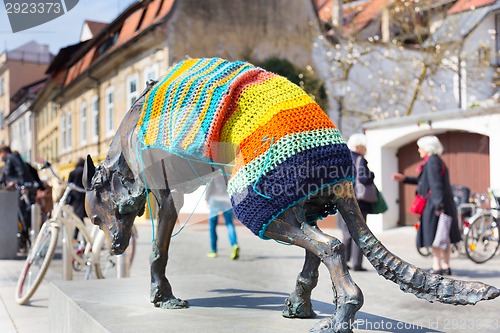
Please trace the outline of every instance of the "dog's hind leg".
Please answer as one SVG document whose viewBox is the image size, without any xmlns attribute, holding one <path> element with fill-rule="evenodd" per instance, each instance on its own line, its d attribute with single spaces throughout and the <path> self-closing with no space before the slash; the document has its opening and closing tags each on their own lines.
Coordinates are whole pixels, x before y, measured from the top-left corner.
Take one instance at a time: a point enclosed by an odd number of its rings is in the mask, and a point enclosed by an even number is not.
<svg viewBox="0 0 500 333">
<path fill-rule="evenodd" d="M 178 215 L 174 202 L 172 193 L 167 190 L 162 190 L 159 194 L 160 201 L 159 206 L 158 224 L 156 230 L 156 238 L 153 245 L 153 250 L 150 257 L 151 269 L 151 302 L 157 307 L 171 309 L 188 308 L 188 302 L 177 298 L 173 294 L 171 285 L 165 275 L 166 267 L 168 259 L 168 253 L 171 237 Z"/>
<path fill-rule="evenodd" d="M 311 292 L 317 285 L 319 274 L 318 269 L 321 262 L 318 256 L 307 250 L 306 251 L 305 260 L 303 268 L 297 277 L 295 289 L 285 301 L 285 307 L 282 313 L 284 317 L 293 318 L 308 318 L 317 316 L 312 309 L 311 296 Z"/>
<path fill-rule="evenodd" d="M 307 223 L 305 216 L 304 209 L 300 205 L 286 211 L 276 219 L 268 226 L 264 235 L 265 237 L 293 244 L 304 248 L 312 254 L 318 257 L 325 265 L 329 271 L 333 286 L 335 310 L 332 316 L 321 321 L 315 326 L 312 332 L 352 332 L 353 323 L 355 314 L 361 307 L 363 303 L 363 296 L 359 287 L 355 284 L 350 276 L 345 262 L 344 251 L 344 245 L 337 239 L 324 233 L 318 228 Z M 297 290 L 291 295 L 297 294 Z"/>
</svg>

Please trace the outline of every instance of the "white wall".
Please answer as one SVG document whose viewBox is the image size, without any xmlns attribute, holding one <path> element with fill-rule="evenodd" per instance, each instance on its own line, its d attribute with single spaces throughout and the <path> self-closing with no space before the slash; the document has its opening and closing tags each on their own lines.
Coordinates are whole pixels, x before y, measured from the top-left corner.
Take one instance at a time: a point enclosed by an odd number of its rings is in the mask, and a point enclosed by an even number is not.
<svg viewBox="0 0 500 333">
<path fill-rule="evenodd" d="M 18 151 L 23 158 L 27 162 L 32 162 L 33 154 L 33 136 L 31 120 L 32 113 L 29 110 L 20 116 L 9 125 L 10 137 L 10 148 L 14 151 Z"/>
<path fill-rule="evenodd" d="M 495 170 L 500 170 L 500 105 L 487 109 L 469 110 L 465 112 L 460 110 L 444 111 L 439 114 L 430 114 L 426 117 L 419 117 L 415 116 L 382 122 L 366 124 L 367 148 L 367 153 L 366 157 L 371 171 L 375 173 L 375 183 L 382 192 L 389 208 L 387 212 L 383 214 L 368 216 L 368 224 L 372 230 L 379 231 L 395 227 L 399 218 L 399 209 L 398 200 L 399 196 L 398 183 L 391 179 L 391 175 L 398 171 L 398 161 L 396 155 L 397 150 L 408 143 L 414 141 L 422 136 L 452 130 L 461 130 L 489 136 L 490 140 L 490 188 L 500 188 L 500 173 Z M 427 125 L 417 125 L 423 120 L 432 120 L 432 128 Z"/>
</svg>

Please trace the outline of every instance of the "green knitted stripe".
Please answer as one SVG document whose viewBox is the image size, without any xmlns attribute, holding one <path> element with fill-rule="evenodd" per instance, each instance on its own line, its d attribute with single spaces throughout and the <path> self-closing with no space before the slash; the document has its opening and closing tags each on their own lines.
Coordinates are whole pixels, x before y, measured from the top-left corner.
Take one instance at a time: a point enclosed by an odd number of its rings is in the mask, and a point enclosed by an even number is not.
<svg viewBox="0 0 500 333">
<path fill-rule="evenodd" d="M 266 173 L 274 169 L 274 166 L 282 163 L 288 158 L 305 150 L 321 146 L 333 144 L 341 144 L 345 142 L 338 130 L 333 128 L 321 129 L 305 132 L 296 133 L 282 137 L 280 140 L 272 144 L 271 152 L 267 151 L 260 155 L 237 171 L 229 181 L 227 189 L 230 196 L 237 192 L 241 192 L 251 185 L 256 182 L 259 177 L 262 173 Z M 264 165 L 267 157 L 268 159 L 267 165 Z"/>
</svg>

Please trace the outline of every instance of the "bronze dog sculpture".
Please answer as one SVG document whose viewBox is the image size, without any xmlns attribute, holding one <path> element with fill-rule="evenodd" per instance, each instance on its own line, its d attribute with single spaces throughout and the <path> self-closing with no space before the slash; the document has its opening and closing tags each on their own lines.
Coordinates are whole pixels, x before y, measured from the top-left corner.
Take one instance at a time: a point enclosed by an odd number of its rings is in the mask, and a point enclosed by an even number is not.
<svg viewBox="0 0 500 333">
<path fill-rule="evenodd" d="M 208 181 L 211 175 L 219 170 L 230 173 L 228 189 L 236 216 L 258 236 L 300 246 L 306 250 L 304 267 L 297 277 L 295 289 L 286 300 L 283 316 L 305 318 L 314 316 L 311 301 L 311 292 L 318 282 L 318 269 L 321 262 L 327 266 L 333 286 L 335 311 L 332 316 L 319 322 L 313 332 L 351 332 L 355 314 L 363 304 L 363 294 L 351 278 L 345 262 L 343 244 L 337 239 L 322 232 L 315 223 L 318 219 L 339 211 L 343 217 L 353 238 L 379 274 L 399 285 L 401 289 L 423 299 L 452 304 L 471 304 L 500 296 L 500 290 L 479 282 L 465 282 L 427 273 L 392 254 L 379 242 L 366 225 L 359 210 L 352 186 L 354 171 L 349 151 L 338 132 L 316 103 L 298 87 L 281 77 L 244 62 L 230 62 L 216 58 L 186 60 L 172 67 L 160 81 L 151 83 L 124 118 L 114 138 L 105 161 L 96 168 L 88 155 L 84 176 L 84 184 L 87 190 L 86 206 L 89 216 L 111 237 L 113 253 L 120 254 L 126 249 L 135 217 L 144 213 L 147 192 L 151 191 L 158 202 L 159 210 L 156 236 L 151 257 L 151 302 L 157 307 L 172 309 L 189 307 L 187 302 L 175 297 L 165 273 L 171 236 L 182 202 L 182 194 L 191 192 Z"/>
</svg>

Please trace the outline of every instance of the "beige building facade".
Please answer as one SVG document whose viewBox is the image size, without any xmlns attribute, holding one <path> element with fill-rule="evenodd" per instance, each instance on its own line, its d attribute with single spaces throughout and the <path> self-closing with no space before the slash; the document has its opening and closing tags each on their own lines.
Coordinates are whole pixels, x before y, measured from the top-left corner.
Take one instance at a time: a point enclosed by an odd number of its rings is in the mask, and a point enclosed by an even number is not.
<svg viewBox="0 0 500 333">
<path fill-rule="evenodd" d="M 297 1 L 275 0 L 272 7 L 266 0 L 247 1 L 239 0 L 207 0 L 202 2 L 190 0 L 155 0 L 134 3 L 100 31 L 89 35 L 88 26 L 84 24 L 86 40 L 62 50 L 51 65 L 52 83 L 48 84 L 34 104 L 36 112 L 37 154 L 48 160 L 52 160 L 60 173 L 65 177 L 71 171 L 77 159 L 90 154 L 97 163 L 103 160 L 123 117 L 145 88 L 148 79 L 157 79 L 166 72 L 171 65 L 188 57 L 221 57 L 231 60 L 261 61 L 271 57 L 285 58 L 301 68 L 311 66 L 310 52 L 304 51 L 312 48 L 313 36 L 320 34 L 314 19 L 314 8 L 310 1 L 304 0 Z"/>
<path fill-rule="evenodd" d="M 0 145 L 9 144 L 9 131 L 6 120 L 13 106 L 10 99 L 19 89 L 27 84 L 37 81 L 45 77 L 45 72 L 52 56 L 48 50 L 48 45 L 40 44 L 36 42 L 30 42 L 11 51 L 6 51 L 0 54 Z"/>
</svg>

